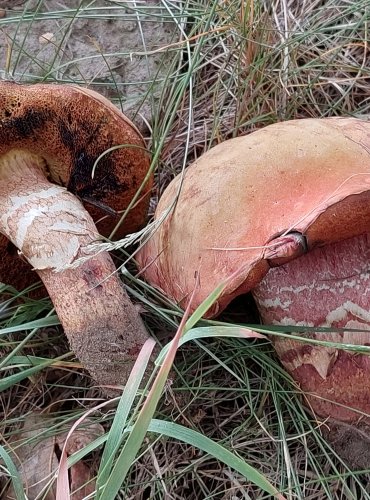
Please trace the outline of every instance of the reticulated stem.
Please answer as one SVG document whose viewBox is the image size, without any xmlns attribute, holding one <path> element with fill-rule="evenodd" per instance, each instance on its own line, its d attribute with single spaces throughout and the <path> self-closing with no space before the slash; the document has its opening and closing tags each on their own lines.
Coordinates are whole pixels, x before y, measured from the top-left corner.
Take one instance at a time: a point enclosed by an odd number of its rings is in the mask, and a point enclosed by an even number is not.
<svg viewBox="0 0 370 500">
<path fill-rule="evenodd" d="M 64 188 L 48 183 L 42 170 L 42 159 L 16 150 L 1 159 L 0 188 L 0 231 L 11 240 L 36 271 L 47 289 L 71 346 L 77 356 L 100 385 L 111 385 L 124 384 L 140 349 L 147 338 L 147 333 L 137 311 L 132 304 L 116 274 L 114 263 L 107 252 L 100 253 L 75 269 L 63 270 L 65 266 L 80 257 L 86 256 L 86 247 L 98 238 L 98 233 L 92 219 L 79 200 Z"/>
<path fill-rule="evenodd" d="M 271 269 L 253 292 L 263 323 L 284 325 L 294 332 L 294 325 L 312 327 L 305 335 L 312 339 L 347 345 L 370 345 L 370 320 L 368 291 L 370 287 L 369 263 L 370 259 L 370 234 L 365 234 L 318 248 L 281 267 Z M 280 360 L 301 388 L 310 407 L 317 415 L 325 420 L 324 432 L 337 451 L 351 466 L 364 469 L 370 467 L 370 359 L 368 355 L 334 347 L 307 343 L 284 337 L 272 337 Z M 334 331 L 314 332 L 313 327 L 325 327 Z"/>
</svg>

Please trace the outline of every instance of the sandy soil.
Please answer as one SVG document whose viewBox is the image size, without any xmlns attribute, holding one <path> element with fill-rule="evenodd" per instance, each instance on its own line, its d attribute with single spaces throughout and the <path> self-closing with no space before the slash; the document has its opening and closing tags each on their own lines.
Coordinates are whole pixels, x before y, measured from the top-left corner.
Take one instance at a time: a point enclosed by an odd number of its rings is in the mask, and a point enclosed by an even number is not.
<svg viewBox="0 0 370 500">
<path fill-rule="evenodd" d="M 162 52 L 150 53 L 174 41 L 175 32 L 173 24 L 164 18 L 165 12 L 157 0 L 136 0 L 137 7 L 146 4 L 139 15 L 137 10 L 132 9 L 129 2 L 109 1 L 100 0 L 85 2 L 78 0 L 28 0 L 0 0 L 3 18 L 0 19 L 0 78 L 32 82 L 45 80 L 72 81 L 98 90 L 117 103 L 140 127 L 144 127 L 143 117 L 150 122 L 161 88 L 169 57 Z M 155 81 L 154 101 L 140 105 L 152 81 Z M 77 16 L 73 10 L 80 6 Z M 18 23 L 21 16 L 23 23 Z"/>
</svg>

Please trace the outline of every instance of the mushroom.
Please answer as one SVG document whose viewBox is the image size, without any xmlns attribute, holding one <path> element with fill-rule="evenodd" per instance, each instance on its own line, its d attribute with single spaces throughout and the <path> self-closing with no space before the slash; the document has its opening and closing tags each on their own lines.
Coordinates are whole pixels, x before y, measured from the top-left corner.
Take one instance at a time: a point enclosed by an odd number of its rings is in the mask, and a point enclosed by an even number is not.
<svg viewBox="0 0 370 500">
<path fill-rule="evenodd" d="M 296 120 L 272 125 L 246 136 L 229 140 L 211 149 L 188 168 L 183 179 L 179 176 L 167 187 L 157 207 L 156 218 L 160 218 L 173 203 L 181 186 L 180 194 L 172 211 L 138 254 L 137 259 L 146 279 L 183 307 L 187 305 L 195 286 L 195 271 L 199 277 L 199 285 L 192 297 L 191 309 L 195 308 L 222 282 L 226 283 L 223 293 L 207 313 L 208 317 L 216 316 L 237 296 L 252 291 L 263 322 L 276 325 L 343 328 L 342 332 L 324 333 L 309 331 L 306 337 L 348 344 L 370 345 L 370 320 L 368 292 L 370 285 L 370 123 L 350 118 Z M 370 465 L 369 439 L 370 411 L 370 357 L 345 350 L 302 342 L 282 337 L 272 337 L 280 360 L 305 393 L 305 399 L 316 416 L 329 420 L 330 437 L 343 457 L 352 460 L 354 452 L 364 468 Z"/>
<path fill-rule="evenodd" d="M 141 135 L 134 125 L 105 98 L 93 91 L 69 85 L 23 85 L 2 81 L 0 87 L 0 231 L 4 237 L 1 241 L 0 281 L 20 287 L 29 283 L 35 276 L 28 264 L 15 262 L 12 244 L 37 273 L 46 287 L 73 351 L 99 384 L 124 384 L 133 361 L 148 336 L 136 309 L 131 303 L 117 275 L 113 261 L 107 252 L 91 255 L 88 246 L 100 238 L 99 233 L 108 237 L 142 184 L 141 196 L 115 234 L 119 236 L 137 229 L 144 223 L 152 180 L 148 172 L 150 160 Z M 78 258 L 90 256 L 84 263 L 75 265 Z"/>
</svg>

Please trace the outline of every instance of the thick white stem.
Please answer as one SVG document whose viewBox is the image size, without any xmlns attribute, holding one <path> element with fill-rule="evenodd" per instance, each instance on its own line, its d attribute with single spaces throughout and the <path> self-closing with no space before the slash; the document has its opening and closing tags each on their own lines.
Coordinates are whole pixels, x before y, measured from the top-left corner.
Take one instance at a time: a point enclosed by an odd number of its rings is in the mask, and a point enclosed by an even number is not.
<svg viewBox="0 0 370 500">
<path fill-rule="evenodd" d="M 79 252 L 83 252 L 86 245 L 99 237 L 93 220 L 77 198 L 63 187 L 51 184 L 46 179 L 41 169 L 40 161 L 35 157 L 29 157 L 19 151 L 2 159 L 3 165 L 0 184 L 0 231 L 10 239 L 36 271 L 46 269 L 57 271 L 63 270 L 64 266 L 73 262 Z"/>
</svg>

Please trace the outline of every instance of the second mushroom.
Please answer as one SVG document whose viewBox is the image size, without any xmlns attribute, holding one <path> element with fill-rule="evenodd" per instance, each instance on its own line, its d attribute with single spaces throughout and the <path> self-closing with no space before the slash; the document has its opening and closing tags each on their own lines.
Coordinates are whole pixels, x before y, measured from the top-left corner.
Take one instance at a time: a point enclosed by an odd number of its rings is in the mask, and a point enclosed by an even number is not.
<svg viewBox="0 0 370 500">
<path fill-rule="evenodd" d="M 211 149 L 187 169 L 184 178 L 176 177 L 163 194 L 156 212 L 157 220 L 173 205 L 172 211 L 142 249 L 137 259 L 147 280 L 160 288 L 184 308 L 192 296 L 192 309 L 196 308 L 221 282 L 226 284 L 222 295 L 207 313 L 208 317 L 216 316 L 237 296 L 252 290 L 263 322 L 268 324 L 311 327 L 307 335 L 310 339 L 347 344 L 370 345 L 369 285 L 370 237 L 370 124 L 356 119 L 335 118 L 299 120 L 276 124 L 248 135 L 227 141 Z M 330 428 L 330 437 L 343 457 L 358 467 L 368 467 L 370 463 L 370 356 L 349 351 L 280 337 L 272 337 L 275 347 L 282 363 L 300 386 L 312 412 L 323 419 Z M 333 328 L 333 332 L 316 333 L 314 327 Z M 194 278 L 196 271 L 200 277 L 198 288 Z"/>
<path fill-rule="evenodd" d="M 3 238 L 0 274 L 1 281 L 21 287 L 31 282 L 35 270 L 47 289 L 72 348 L 82 363 L 100 384 L 123 384 L 147 335 L 138 313 L 130 301 L 117 275 L 113 261 L 106 251 L 92 257 L 88 251 L 88 246 L 100 238 L 99 232 L 108 237 L 141 186 L 138 200 L 118 231 L 117 235 L 136 230 L 144 223 L 151 185 L 151 177 L 148 173 L 150 161 L 142 138 L 136 127 L 105 98 L 90 90 L 72 86 L 46 85 L 20 85 L 9 82 L 0 82 L 0 231 L 18 250 L 20 254 L 32 267 L 23 262 L 15 265 L 11 246 Z M 75 268 L 69 268 L 79 257 L 90 256 L 88 260 Z M 101 154 L 103 158 L 95 165 Z"/>
</svg>

